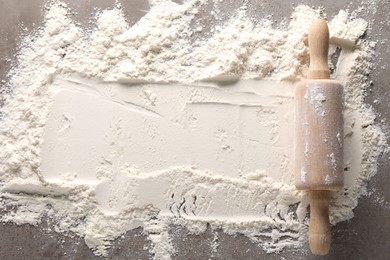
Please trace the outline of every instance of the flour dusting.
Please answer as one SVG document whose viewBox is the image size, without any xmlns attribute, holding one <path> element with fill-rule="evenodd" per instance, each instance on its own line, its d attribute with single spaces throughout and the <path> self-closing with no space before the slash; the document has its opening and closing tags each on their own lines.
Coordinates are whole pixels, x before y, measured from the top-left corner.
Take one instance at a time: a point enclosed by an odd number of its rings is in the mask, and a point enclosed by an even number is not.
<svg viewBox="0 0 390 260">
<path fill-rule="evenodd" d="M 36 225 L 45 217 L 50 218 L 57 232 L 71 232 L 84 237 L 87 245 L 98 255 L 105 255 L 114 240 L 130 230 L 141 226 L 154 247 L 150 249 L 156 259 L 169 259 L 174 253 L 169 230 L 170 225 L 183 225 L 197 235 L 208 228 L 220 229 L 229 234 L 242 233 L 269 253 L 282 251 L 285 247 L 300 248 L 305 241 L 308 223 L 306 193 L 297 191 L 293 184 L 292 159 L 292 141 L 287 138 L 293 127 L 292 99 L 288 92 L 307 73 L 309 57 L 304 41 L 309 24 L 321 15 L 321 10 L 302 5 L 295 8 L 288 25 L 277 29 L 269 16 L 257 21 L 249 17 L 246 5 L 241 6 L 229 19 L 221 21 L 207 36 L 194 37 L 203 30 L 197 24 L 200 7 L 209 1 L 190 0 L 180 4 L 161 0 L 151 2 L 150 10 L 135 25 L 129 26 L 120 6 L 98 12 L 96 22 L 91 31 L 83 30 L 71 17 L 71 10 L 61 1 L 53 1 L 46 8 L 43 26 L 24 38 L 17 59 L 17 64 L 10 72 L 9 85 L 11 89 L 1 110 L 0 135 L 1 208 L 6 211 L 1 221 Z M 385 146 L 385 135 L 374 123 L 375 114 L 363 101 L 368 82 L 366 76 L 371 70 L 372 43 L 361 39 L 367 27 L 366 21 L 341 9 L 339 14 L 329 20 L 331 46 L 329 56 L 336 52 L 336 46 L 342 49 L 336 64 L 329 64 L 334 70 L 331 77 L 345 86 L 345 122 L 344 137 L 336 136 L 344 139 L 345 188 L 334 194 L 331 206 L 331 223 L 335 224 L 352 218 L 359 197 L 366 194 L 366 183 L 377 172 L 377 160 Z M 47 170 L 47 158 L 42 149 L 52 149 L 45 142 L 45 126 L 55 110 L 61 112 L 55 117 L 54 140 L 77 129 L 77 114 L 54 109 L 60 88 L 71 94 L 74 107 L 88 108 L 80 96 L 97 97 L 109 106 L 113 103 L 148 119 L 140 122 L 139 132 L 149 136 L 151 146 L 169 136 L 168 145 L 197 129 L 216 144 L 215 152 L 216 160 L 201 156 L 202 141 L 184 144 L 181 151 L 162 150 L 155 146 L 143 154 L 123 156 L 128 150 L 121 140 L 138 145 L 125 131 L 131 124 L 124 116 L 108 126 L 109 152 L 89 165 L 97 165 L 92 172 Z M 236 113 L 217 122 L 224 126 L 209 134 L 207 127 L 202 128 L 202 115 L 217 113 L 215 103 Z M 178 135 L 161 134 L 163 120 L 168 130 L 175 126 Z M 252 89 L 233 88 L 238 80 L 242 85 L 255 84 Z M 266 90 L 273 87 L 266 83 L 285 84 L 285 89 Z M 314 100 L 320 109 L 325 97 L 318 94 Z M 184 101 L 194 107 L 182 111 L 180 105 Z M 213 254 L 218 251 L 217 236 L 212 242 Z M 200 160 L 186 164 L 186 154 Z M 301 176 L 303 183 L 310 173 L 302 169 Z M 164 151 L 153 160 L 147 158 L 160 151 Z M 227 128 L 237 122 L 237 132 Z M 237 160 L 237 166 L 221 170 Z M 133 93 L 129 98 L 124 96 L 130 88 Z M 173 157 L 182 164 L 169 163 Z M 255 125 L 262 131 L 250 131 Z M 166 155 L 166 161 L 156 161 Z M 96 136 L 97 141 L 105 136 Z M 206 166 L 200 167 L 203 159 Z"/>
</svg>

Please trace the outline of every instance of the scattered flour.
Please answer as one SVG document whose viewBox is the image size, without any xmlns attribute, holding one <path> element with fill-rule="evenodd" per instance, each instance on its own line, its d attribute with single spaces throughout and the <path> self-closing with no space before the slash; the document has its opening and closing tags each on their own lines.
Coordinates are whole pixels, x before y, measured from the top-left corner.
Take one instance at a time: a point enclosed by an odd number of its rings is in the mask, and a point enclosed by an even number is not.
<svg viewBox="0 0 390 260">
<path fill-rule="evenodd" d="M 180 4 L 169 1 L 152 1 L 150 10 L 133 26 L 129 26 L 119 6 L 99 12 L 95 28 L 90 32 L 82 30 L 71 18 L 70 12 L 64 3 L 55 1 L 48 6 L 43 26 L 33 34 L 25 37 L 17 58 L 19 63 L 11 70 L 9 85 L 12 90 L 1 109 L 0 136 L 1 207 L 6 211 L 1 220 L 7 222 L 38 224 L 44 215 L 52 218 L 57 232 L 73 232 L 84 237 L 87 244 L 97 255 L 105 255 L 113 240 L 131 229 L 142 227 L 153 245 L 152 251 L 156 259 L 168 259 L 175 252 L 169 234 L 169 224 L 185 225 L 191 232 L 200 233 L 206 230 L 208 224 L 214 229 L 220 228 L 229 234 L 242 233 L 271 253 L 279 251 L 286 247 L 299 247 L 305 241 L 308 221 L 306 214 L 308 204 L 304 193 L 297 191 L 293 185 L 291 169 L 285 166 L 290 158 L 276 168 L 274 173 L 259 169 L 239 177 L 233 177 L 188 166 L 166 168 L 145 172 L 132 164 L 109 162 L 101 164 L 95 173 L 101 183 L 78 183 L 79 172 L 66 172 L 55 182 L 47 180 L 41 169 L 41 151 L 44 129 L 52 100 L 53 80 L 58 77 L 80 76 L 99 79 L 108 82 L 162 82 L 187 84 L 202 81 L 221 82 L 242 79 L 263 79 L 293 83 L 304 77 L 308 68 L 308 51 L 304 44 L 305 33 L 311 21 L 320 16 L 321 11 L 305 6 L 296 6 L 287 29 L 275 29 L 270 18 L 255 22 L 248 17 L 245 6 L 238 9 L 234 16 L 215 28 L 210 36 L 196 40 L 193 36 L 202 30 L 195 24 L 200 7 L 208 1 L 191 0 Z M 334 195 L 331 207 L 331 220 L 333 224 L 352 218 L 360 196 L 366 193 L 365 183 L 377 172 L 377 159 L 386 144 L 384 134 L 374 123 L 375 115 L 363 101 L 367 84 L 366 76 L 370 69 L 370 44 L 358 38 L 366 31 L 367 21 L 351 18 L 347 11 L 341 11 L 330 22 L 331 43 L 341 45 L 342 50 L 332 77 L 345 85 L 345 188 Z M 150 106 L 154 106 L 159 97 L 146 89 L 143 94 Z M 72 118 L 65 115 L 61 120 L 62 131 L 72 127 Z M 276 173 L 283 170 L 285 174 L 282 179 L 275 179 Z M 217 236 L 212 245 L 214 252 L 218 249 Z M 120 205 L 117 210 L 101 205 Z M 330 56 L 337 50 L 331 46 Z M 194 98 L 202 98 L 195 91 Z M 310 173 L 302 172 L 303 179 Z"/>
</svg>

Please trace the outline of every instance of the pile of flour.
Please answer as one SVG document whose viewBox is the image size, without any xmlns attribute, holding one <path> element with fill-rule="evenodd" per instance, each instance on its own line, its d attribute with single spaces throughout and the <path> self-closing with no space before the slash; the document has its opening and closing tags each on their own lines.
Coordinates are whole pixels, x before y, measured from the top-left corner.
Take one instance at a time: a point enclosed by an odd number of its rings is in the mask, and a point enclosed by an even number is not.
<svg viewBox="0 0 390 260">
<path fill-rule="evenodd" d="M 96 25 L 89 31 L 83 30 L 72 18 L 71 12 L 64 3 L 56 1 L 47 6 L 42 27 L 24 39 L 17 57 L 17 64 L 10 72 L 9 86 L 11 90 L 1 111 L 0 136 L 1 207 L 6 212 L 2 217 L 3 222 L 39 224 L 43 216 L 51 218 L 56 231 L 75 233 L 84 237 L 87 244 L 97 255 L 105 255 L 113 240 L 133 228 L 142 227 L 153 244 L 152 252 L 156 259 L 168 258 L 174 251 L 174 245 L 170 244 L 169 225 L 176 224 L 185 226 L 196 234 L 206 230 L 208 224 L 214 229 L 219 228 L 230 234 L 243 233 L 271 253 L 287 247 L 299 247 L 306 241 L 308 204 L 304 193 L 297 191 L 293 185 L 291 169 L 287 169 L 282 179 L 275 178 L 283 165 L 273 173 L 257 170 L 239 177 L 229 177 L 217 172 L 206 171 L 189 166 L 166 168 L 144 173 L 133 165 L 125 164 L 112 168 L 110 163 L 102 164 L 95 174 L 103 181 L 112 180 L 115 185 L 106 190 L 100 185 L 76 182 L 78 173 L 71 172 L 63 174 L 60 181 L 49 182 L 42 173 L 40 155 L 45 125 L 52 101 L 53 83 L 58 77 L 66 78 L 76 75 L 108 82 L 156 82 L 188 84 L 196 82 L 217 82 L 250 79 L 264 79 L 292 84 L 304 77 L 308 68 L 308 48 L 303 44 L 309 23 L 321 15 L 321 10 L 305 6 L 296 6 L 287 27 L 275 28 L 271 18 L 256 20 L 249 18 L 245 4 L 239 8 L 231 18 L 221 21 L 208 33 L 202 33 L 203 27 L 197 23 L 201 7 L 211 1 L 191 0 L 181 4 L 168 1 L 152 1 L 150 9 L 136 24 L 130 27 L 119 5 L 97 13 Z M 333 70 L 332 78 L 341 82 L 345 87 L 345 188 L 334 195 L 331 207 L 331 220 L 333 224 L 352 218 L 360 196 L 366 194 L 366 182 L 377 172 L 377 160 L 385 145 L 385 137 L 380 128 L 374 125 L 375 116 L 370 108 L 363 103 L 373 44 L 360 39 L 367 27 L 367 22 L 341 10 L 338 15 L 329 19 L 331 39 L 330 57 L 341 47 L 338 63 L 330 65 Z M 102 198 L 98 195 L 105 192 L 112 195 L 107 203 L 124 203 L 117 212 L 102 209 Z M 136 199 L 127 194 L 137 194 Z M 127 176 L 117 181 L 118 176 Z M 160 191 L 161 185 L 167 189 Z"/>
</svg>

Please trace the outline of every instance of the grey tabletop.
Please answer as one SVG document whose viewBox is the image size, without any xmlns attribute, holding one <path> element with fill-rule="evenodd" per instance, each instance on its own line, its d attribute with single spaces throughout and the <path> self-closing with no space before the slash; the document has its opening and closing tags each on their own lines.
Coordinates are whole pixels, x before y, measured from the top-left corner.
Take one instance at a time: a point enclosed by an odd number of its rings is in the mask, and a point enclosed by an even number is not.
<svg viewBox="0 0 390 260">
<path fill-rule="evenodd" d="M 390 161 L 387 154 L 379 158 L 378 174 L 372 178 L 368 185 L 369 196 L 360 198 L 358 207 L 354 210 L 355 218 L 338 224 L 332 228 L 333 243 L 329 255 L 322 257 L 313 257 L 307 249 L 287 249 L 278 254 L 267 254 L 258 246 L 242 235 L 228 235 L 220 231 L 207 230 L 203 235 L 191 235 L 184 227 L 172 226 L 171 231 L 176 252 L 172 259 L 367 259 L 390 259 L 390 208 L 385 206 L 390 204 Z M 377 115 L 377 122 L 389 133 L 390 111 L 389 107 L 390 97 L 388 72 L 390 59 L 388 48 L 390 33 L 390 21 L 388 17 L 390 10 L 390 4 L 387 0 L 369 1 L 370 3 L 351 2 L 347 0 L 333 1 L 305 0 L 294 4 L 302 3 L 311 6 L 323 6 L 329 17 L 337 14 L 340 9 L 354 10 L 360 6 L 365 6 L 359 16 L 371 22 L 365 37 L 378 42 L 375 53 L 373 70 L 369 77 L 374 83 L 367 93 L 366 102 L 373 107 Z M 7 224 L 0 224 L 0 259 L 100 259 L 86 245 L 83 238 L 51 232 L 49 219 L 44 219 L 39 226 Z M 1 93 L 6 90 L 7 73 L 15 61 L 15 56 L 25 28 L 32 30 L 42 23 L 42 7 L 45 0 L 0 0 L 0 65 Z M 110 249 L 108 259 L 150 259 L 149 247 L 150 243 L 140 229 L 135 229 L 118 239 Z M 282 0 L 266 1 L 249 1 L 251 15 L 259 17 L 273 13 L 276 20 L 289 16 L 293 10 L 293 5 Z M 115 0 L 66 0 L 70 7 L 76 11 L 75 18 L 84 26 L 88 26 L 88 21 L 97 8 L 108 8 L 113 6 Z M 127 20 L 133 24 L 142 17 L 149 4 L 146 0 L 132 0 L 130 1 L 121 1 Z M 227 13 L 242 1 L 223 1 Z M 214 233 L 218 233 L 219 246 L 216 254 L 210 246 L 214 238 Z"/>
</svg>

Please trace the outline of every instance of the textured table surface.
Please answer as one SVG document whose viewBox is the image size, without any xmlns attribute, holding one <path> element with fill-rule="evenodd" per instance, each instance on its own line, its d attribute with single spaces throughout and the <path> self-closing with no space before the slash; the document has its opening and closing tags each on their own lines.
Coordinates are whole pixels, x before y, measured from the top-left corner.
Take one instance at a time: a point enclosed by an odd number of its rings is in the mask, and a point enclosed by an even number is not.
<svg viewBox="0 0 390 260">
<path fill-rule="evenodd" d="M 378 174 L 372 178 L 368 186 L 370 196 L 361 198 L 353 219 L 338 224 L 332 228 L 333 245 L 327 257 L 313 257 L 308 250 L 285 250 L 279 254 L 266 254 L 247 238 L 241 235 L 233 236 L 210 230 L 199 236 L 189 234 L 183 227 L 172 227 L 172 236 L 176 254 L 172 259 L 363 259 L 389 259 L 390 251 L 390 161 L 387 154 L 380 157 Z M 50 224 L 45 221 L 39 226 L 0 224 L 0 259 L 98 259 L 85 244 L 82 238 L 65 236 L 49 230 Z M 372 105 L 378 116 L 377 122 L 382 122 L 388 133 L 390 121 L 390 87 L 389 68 L 390 56 L 389 52 L 390 22 L 388 15 L 390 11 L 390 3 L 386 0 L 370 1 L 378 8 L 375 15 L 368 9 L 363 9 L 361 17 L 371 21 L 371 25 L 366 35 L 367 39 L 378 40 L 373 72 L 369 75 L 373 83 L 372 90 L 367 93 L 366 103 Z M 42 24 L 42 4 L 45 0 L 0 0 L 0 77 L 2 84 L 7 80 L 6 73 L 15 61 L 16 46 L 20 43 L 23 27 L 31 30 Z M 140 228 L 127 233 L 124 237 L 117 240 L 109 251 L 109 259 L 148 259 L 152 256 L 148 251 L 149 242 Z M 251 15 L 259 17 L 273 13 L 275 19 L 291 15 L 293 6 L 281 0 L 267 1 L 254 1 L 248 1 L 251 5 Z M 105 9 L 113 6 L 114 0 L 65 0 L 76 13 L 74 18 L 86 27 L 95 7 Z M 305 0 L 294 4 L 302 3 L 311 6 L 324 6 L 329 18 L 342 9 L 354 10 L 362 4 L 344 0 L 334 1 Z M 133 24 L 144 15 L 143 11 L 148 9 L 147 0 L 132 0 L 130 1 L 121 1 L 128 21 Z M 214 237 L 214 232 L 218 233 L 220 245 L 216 254 L 212 252 L 211 243 Z M 224 1 L 227 12 L 231 12 L 241 1 Z"/>
</svg>

